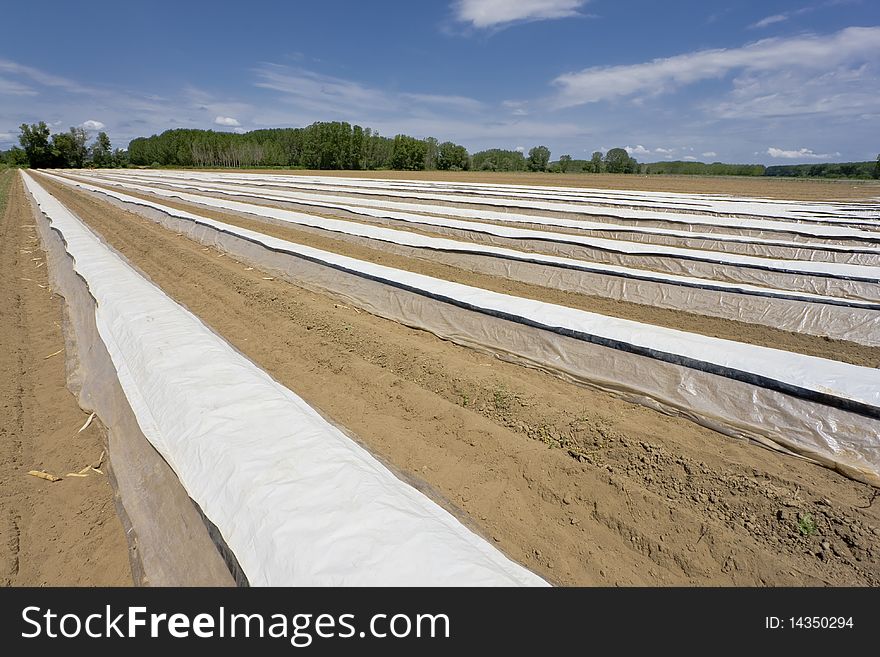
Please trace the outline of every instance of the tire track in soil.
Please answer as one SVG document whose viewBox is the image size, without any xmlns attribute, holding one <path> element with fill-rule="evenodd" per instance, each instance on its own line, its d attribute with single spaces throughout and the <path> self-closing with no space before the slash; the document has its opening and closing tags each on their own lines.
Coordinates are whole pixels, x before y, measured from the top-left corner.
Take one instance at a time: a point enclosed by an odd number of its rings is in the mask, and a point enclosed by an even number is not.
<svg viewBox="0 0 880 657">
<path fill-rule="evenodd" d="M 737 442 L 679 418 L 665 416 L 594 391 L 439 340 L 434 336 L 359 312 L 329 298 L 278 280 L 263 280 L 265 274 L 171 232 L 142 217 L 43 179 L 47 187 L 150 278 L 283 384 L 354 433 L 375 453 L 464 511 L 487 537 L 511 556 L 559 584 L 722 585 L 880 584 L 877 505 L 865 507 L 874 489 L 807 462 Z"/>
</svg>

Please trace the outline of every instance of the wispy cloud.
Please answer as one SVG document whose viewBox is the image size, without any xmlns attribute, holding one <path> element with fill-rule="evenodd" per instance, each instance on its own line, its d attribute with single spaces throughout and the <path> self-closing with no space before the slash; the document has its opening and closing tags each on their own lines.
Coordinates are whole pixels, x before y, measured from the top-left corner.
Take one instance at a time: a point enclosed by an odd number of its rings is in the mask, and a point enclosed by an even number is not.
<svg viewBox="0 0 880 657">
<path fill-rule="evenodd" d="M 840 156 L 839 152 L 825 154 L 815 153 L 812 149 L 802 148 L 795 150 L 786 150 L 773 147 L 769 147 L 766 152 L 773 158 L 792 159 L 828 159 Z"/>
<path fill-rule="evenodd" d="M 92 132 L 106 130 L 114 145 L 125 146 L 130 139 L 178 127 L 210 127 L 215 116 L 235 116 L 255 111 L 251 105 L 216 98 L 211 94 L 189 87 L 167 96 L 142 91 L 108 86 L 91 86 L 6 59 L 0 59 L 0 125 L 6 131 L 13 126 L 43 120 L 54 130 L 62 130 L 74 124 Z M 0 144 L 10 144 L 14 139 L 0 137 Z M 2 84 L 8 78 L 15 84 Z"/>
<path fill-rule="evenodd" d="M 0 71 L 9 74 L 26 78 L 35 83 L 47 87 L 59 88 L 72 93 L 91 93 L 95 90 L 87 86 L 82 85 L 75 81 L 48 73 L 36 68 L 28 66 L 6 59 L 0 59 Z"/>
<path fill-rule="evenodd" d="M 445 107 L 453 110 L 474 112 L 485 109 L 484 103 L 469 97 L 459 96 L 453 95 L 447 96 L 432 94 L 406 93 L 401 93 L 400 98 L 405 101 L 420 104 L 437 107 Z"/>
<path fill-rule="evenodd" d="M 27 96 L 32 96 L 37 95 L 37 91 L 31 87 L 18 81 L 0 78 L 0 95 Z"/>
<path fill-rule="evenodd" d="M 439 117 L 454 114 L 475 114 L 486 110 L 484 102 L 466 96 L 387 90 L 370 86 L 357 81 L 326 75 L 298 67 L 290 67 L 266 62 L 255 70 L 256 78 L 255 86 L 277 92 L 285 102 L 296 107 L 301 114 L 310 114 L 317 120 L 357 116 L 406 116 Z"/>
<path fill-rule="evenodd" d="M 457 0 L 453 7 L 456 19 L 478 29 L 496 28 L 514 23 L 565 18 L 581 15 L 579 10 L 588 0 Z"/>
<path fill-rule="evenodd" d="M 527 107 L 528 103 L 524 101 L 503 100 L 501 105 L 513 115 L 516 116 L 526 116 L 528 113 Z"/>
<path fill-rule="evenodd" d="M 841 65 L 825 71 L 792 69 L 776 71 L 748 72 L 733 79 L 733 88 L 726 97 L 706 103 L 703 108 L 706 113 L 719 118 L 736 120 L 753 119 L 768 119 L 799 116 L 809 118 L 853 117 L 880 112 L 880 96 L 875 91 L 880 85 L 880 74 L 876 63 L 855 66 Z"/>
<path fill-rule="evenodd" d="M 255 68 L 256 86 L 279 94 L 280 106 L 254 113 L 252 125 L 304 125 L 321 120 L 340 120 L 371 127 L 383 134 L 403 133 L 419 137 L 436 136 L 482 147 L 491 145 L 501 147 L 525 139 L 536 142 L 553 139 L 577 139 L 584 129 L 575 123 L 554 118 L 545 120 L 529 118 L 521 103 L 515 102 L 492 104 L 464 96 L 383 89 L 352 80 L 326 75 L 306 69 L 267 63 Z"/>
<path fill-rule="evenodd" d="M 825 0 L 825 1 L 807 5 L 800 8 L 791 10 L 777 14 L 770 15 L 748 26 L 749 29 L 761 29 L 790 20 L 791 18 L 808 14 L 828 8 L 835 8 L 841 5 L 861 3 L 861 0 Z"/>
<path fill-rule="evenodd" d="M 329 112 L 334 113 L 338 110 L 359 107 L 365 110 L 380 108 L 386 106 L 387 96 L 382 92 L 357 82 L 320 74 L 309 70 L 268 63 L 264 63 L 256 70 L 257 80 L 254 86 L 282 93 L 286 99 L 303 108 L 318 112 Z"/>
<path fill-rule="evenodd" d="M 718 154 L 714 151 L 705 151 L 707 152 L 703 152 L 700 154 L 704 157 L 717 157 Z"/>
<path fill-rule="evenodd" d="M 880 52 L 880 27 L 850 27 L 828 36 L 811 35 L 784 39 L 766 39 L 737 48 L 699 51 L 632 65 L 593 67 L 557 77 L 553 82 L 559 89 L 555 101 L 558 107 L 570 107 L 590 103 L 627 97 L 656 95 L 669 92 L 700 81 L 721 78 L 735 71 L 754 73 L 791 70 L 822 71 L 845 63 L 877 57 Z"/>
<path fill-rule="evenodd" d="M 791 14 L 789 13 L 785 13 L 781 14 L 777 14 L 768 16 L 754 23 L 749 26 L 750 29 L 761 29 L 777 23 L 783 22 L 788 20 Z"/>
<path fill-rule="evenodd" d="M 557 143 L 581 139 L 585 131 L 579 122 L 530 115 L 520 104 L 491 103 L 458 94 L 442 94 L 427 90 L 402 90 L 373 86 L 358 80 L 329 76 L 297 66 L 260 64 L 253 71 L 252 84 L 265 91 L 256 102 L 244 102 L 210 90 L 189 86 L 159 94 L 113 87 L 91 87 L 3 59 L 4 69 L 17 86 L 0 87 L 0 148 L 6 148 L 17 139 L 12 127 L 44 119 L 55 131 L 74 125 L 107 132 L 115 146 L 124 146 L 131 138 L 158 133 L 171 128 L 208 128 L 220 126 L 240 133 L 247 128 L 302 126 L 316 121 L 341 120 L 368 126 L 386 135 L 402 133 L 420 137 L 431 136 L 455 140 L 473 149 L 493 146 L 510 147 L 519 144 Z M 32 85 L 35 91 L 31 96 L 14 96 Z M 36 77 L 55 86 L 33 82 Z"/>
<path fill-rule="evenodd" d="M 628 145 L 623 148 L 630 155 L 647 155 L 651 153 L 651 151 L 640 144 L 635 145 L 637 146 L 630 146 Z"/>
</svg>

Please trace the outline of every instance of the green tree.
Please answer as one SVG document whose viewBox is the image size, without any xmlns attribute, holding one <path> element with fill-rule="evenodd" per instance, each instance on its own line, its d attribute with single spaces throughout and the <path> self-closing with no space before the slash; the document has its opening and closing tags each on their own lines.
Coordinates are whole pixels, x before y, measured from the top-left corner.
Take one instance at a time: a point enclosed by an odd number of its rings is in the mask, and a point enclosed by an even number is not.
<svg viewBox="0 0 880 657">
<path fill-rule="evenodd" d="M 469 156 L 465 147 L 448 141 L 440 144 L 436 164 L 437 170 L 467 170 L 469 163 Z"/>
<path fill-rule="evenodd" d="M 51 166 L 53 158 L 52 151 L 49 141 L 50 135 L 50 131 L 45 122 L 41 121 L 36 124 L 21 124 L 19 140 L 21 146 L 25 153 L 29 166 L 34 168 L 47 167 Z"/>
<path fill-rule="evenodd" d="M 65 168 L 82 168 L 88 152 L 86 147 L 87 135 L 84 129 L 71 127 L 68 132 L 52 135 L 52 144 L 53 166 Z"/>
<path fill-rule="evenodd" d="M 124 168 L 128 166 L 129 162 L 128 152 L 117 147 L 112 153 L 110 161 L 110 166 L 117 168 Z"/>
<path fill-rule="evenodd" d="M 559 168 L 562 173 L 566 173 L 570 167 L 572 162 L 572 157 L 566 154 L 561 156 L 559 160 Z"/>
<path fill-rule="evenodd" d="M 112 153 L 112 148 L 110 140 L 105 131 L 98 134 L 94 143 L 90 149 L 90 154 L 91 162 L 97 167 L 107 167 L 111 165 Z"/>
<path fill-rule="evenodd" d="M 437 139 L 433 137 L 429 137 L 424 140 L 425 148 L 424 169 L 429 170 L 433 170 L 437 168 L 437 160 L 439 152 L 439 143 Z"/>
<path fill-rule="evenodd" d="M 591 168 L 592 173 L 602 173 L 603 169 L 603 157 L 601 151 L 593 152 L 590 162 Z"/>
<path fill-rule="evenodd" d="M 352 129 L 351 152 L 351 159 L 350 168 L 355 169 L 361 169 L 365 168 L 365 152 L 366 140 L 364 130 L 360 125 L 354 125 Z"/>
<path fill-rule="evenodd" d="M 613 148 L 606 153 L 604 160 L 605 171 L 609 173 L 626 173 L 630 171 L 630 157 L 624 148 Z"/>
<path fill-rule="evenodd" d="M 391 168 L 399 170 L 423 170 L 425 165 L 425 158 L 428 148 L 426 142 L 401 134 L 394 137 L 390 164 Z"/>
<path fill-rule="evenodd" d="M 537 146 L 530 149 L 528 156 L 528 168 L 532 171 L 546 171 L 547 169 L 551 154 L 549 149 L 545 146 Z"/>
<path fill-rule="evenodd" d="M 52 135 L 51 148 L 52 153 L 51 166 L 58 168 L 70 168 L 76 146 L 70 133 L 60 133 Z"/>
<path fill-rule="evenodd" d="M 2 160 L 7 166 L 28 166 L 28 157 L 24 150 L 14 145 L 11 149 L 2 154 L 3 155 Z"/>
<path fill-rule="evenodd" d="M 524 171 L 526 168 L 526 160 L 521 152 L 499 149 L 491 149 L 474 153 L 471 159 L 471 167 L 474 170 L 491 171 Z"/>
<path fill-rule="evenodd" d="M 880 154 L 878 154 L 873 170 L 872 176 L 876 179 L 880 179 Z"/>
</svg>

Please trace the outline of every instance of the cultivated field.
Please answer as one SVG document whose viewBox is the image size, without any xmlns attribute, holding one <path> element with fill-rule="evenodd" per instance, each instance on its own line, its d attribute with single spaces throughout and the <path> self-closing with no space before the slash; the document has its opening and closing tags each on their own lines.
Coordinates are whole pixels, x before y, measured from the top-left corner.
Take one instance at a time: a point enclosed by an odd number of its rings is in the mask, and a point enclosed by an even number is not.
<svg viewBox="0 0 880 657">
<path fill-rule="evenodd" d="M 867 585 L 880 585 L 880 430 L 880 191 L 876 184 L 672 177 L 428 174 L 325 175 L 314 172 L 101 170 L 30 172 L 14 178 L 4 225 L 4 294 L 10 295 L 3 333 L 47 336 L 45 341 L 20 340 L 15 363 L 3 363 L 25 411 L 6 430 L 22 447 L 7 457 L 17 482 L 1 502 L 18 538 L 8 543 L 8 564 L 32 563 L 51 539 L 63 550 L 80 530 L 80 494 L 88 496 L 102 527 L 87 547 L 91 565 L 76 583 L 123 583 L 130 575 L 122 522 L 111 512 L 112 488 L 95 473 L 53 483 L 24 475 L 30 469 L 76 474 L 104 440 L 130 547 L 134 579 L 150 583 L 254 584 Z M 11 583 L 62 583 L 61 571 L 9 565 Z M 61 387 L 64 355 L 42 360 L 60 347 L 63 303 L 69 377 L 85 413 Z M 35 414 L 46 405 L 61 416 L 43 420 L 62 432 L 47 452 Z M 44 513 L 67 518 L 70 532 L 25 517 L 40 503 Z M 92 409 L 98 414 L 88 431 L 75 433 Z"/>
<path fill-rule="evenodd" d="M 880 197 L 880 185 L 877 181 L 730 176 L 636 175 L 567 173 L 559 174 L 525 172 L 449 171 L 335 171 L 307 170 L 291 172 L 268 169 L 245 169 L 238 172 L 283 175 L 300 175 L 365 178 L 380 180 L 399 179 L 421 181 L 433 180 L 516 185 L 580 187 L 601 189 L 670 192 L 686 194 L 720 194 L 802 200 L 857 200 L 870 201 Z M 218 169 L 217 172 L 229 172 L 229 169 Z"/>
</svg>

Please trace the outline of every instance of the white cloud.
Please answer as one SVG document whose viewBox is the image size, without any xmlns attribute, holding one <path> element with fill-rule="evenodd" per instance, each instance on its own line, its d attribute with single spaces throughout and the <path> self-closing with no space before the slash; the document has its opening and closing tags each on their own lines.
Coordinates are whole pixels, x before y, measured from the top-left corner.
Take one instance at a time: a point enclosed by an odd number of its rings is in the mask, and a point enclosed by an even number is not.
<svg viewBox="0 0 880 657">
<path fill-rule="evenodd" d="M 525 153 L 525 148 L 522 146 L 517 146 L 514 150 L 521 153 Z"/>
<path fill-rule="evenodd" d="M 827 159 L 840 156 L 839 152 L 828 154 L 820 154 L 816 153 L 810 149 L 805 148 L 801 148 L 797 150 L 785 150 L 773 147 L 769 147 L 766 152 L 769 155 L 774 158 L 791 159 Z"/>
<path fill-rule="evenodd" d="M 239 121 L 232 117 L 218 115 L 214 120 L 214 124 L 222 126 L 231 127 L 238 127 L 241 125 Z"/>
<path fill-rule="evenodd" d="M 713 151 L 707 151 L 700 154 L 704 157 L 717 157 L 717 153 Z"/>
<path fill-rule="evenodd" d="M 669 149 L 661 147 L 657 147 L 654 152 L 668 155 L 673 153 L 674 149 Z"/>
<path fill-rule="evenodd" d="M 516 22 L 566 18 L 579 15 L 578 11 L 588 0 L 457 0 L 454 9 L 457 20 L 470 24 L 477 29 L 491 28 Z"/>
<path fill-rule="evenodd" d="M 0 143 L 6 143 L 16 141 L 18 140 L 18 135 L 14 133 L 10 132 L 0 132 Z"/>
<path fill-rule="evenodd" d="M 79 128 L 80 127 L 88 131 L 98 131 L 102 130 L 106 127 L 104 123 L 96 120 L 88 120 L 80 124 Z"/>
<path fill-rule="evenodd" d="M 685 161 L 697 161 L 697 158 L 693 156 L 687 155 L 689 156 L 684 156 L 682 159 Z"/>
<path fill-rule="evenodd" d="M 788 14 L 776 14 L 764 18 L 749 26 L 752 29 L 759 29 L 788 20 L 789 16 Z"/>
<path fill-rule="evenodd" d="M 851 27 L 827 36 L 810 35 L 783 39 L 779 38 L 765 39 L 737 48 L 699 51 L 632 65 L 593 67 L 559 76 L 552 82 L 560 89 L 554 102 L 558 107 L 569 107 L 590 103 L 639 95 L 658 95 L 704 80 L 721 78 L 734 71 L 742 71 L 753 74 L 799 71 L 826 71 L 838 66 L 880 55 L 880 27 Z"/>
<path fill-rule="evenodd" d="M 637 146 L 625 146 L 624 149 L 630 155 L 636 154 L 637 155 L 646 155 L 651 153 L 651 151 L 640 144 L 635 145 Z"/>
</svg>

